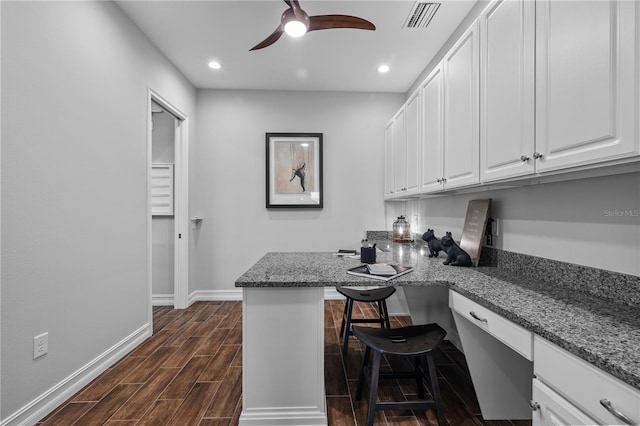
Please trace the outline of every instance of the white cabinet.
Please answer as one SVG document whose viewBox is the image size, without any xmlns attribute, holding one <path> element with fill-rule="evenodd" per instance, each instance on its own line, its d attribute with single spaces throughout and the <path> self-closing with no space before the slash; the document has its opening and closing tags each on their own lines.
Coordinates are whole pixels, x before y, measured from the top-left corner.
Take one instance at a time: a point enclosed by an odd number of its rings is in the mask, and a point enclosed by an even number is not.
<svg viewBox="0 0 640 426">
<path fill-rule="evenodd" d="M 405 122 L 405 112 L 404 107 L 394 117 L 392 126 L 394 159 L 393 165 L 394 175 L 394 183 L 393 190 L 395 196 L 399 196 L 402 192 L 406 190 L 406 145 Z"/>
<path fill-rule="evenodd" d="M 480 180 L 484 182 L 530 174 L 534 172 L 533 152 L 535 151 L 534 130 L 534 49 L 535 27 L 535 2 L 528 0 L 495 0 L 480 15 L 480 73 L 481 77 L 480 92 L 481 105 L 480 112 Z"/>
<path fill-rule="evenodd" d="M 638 55 L 638 41 L 639 3 L 635 1 L 602 0 L 576 1 L 557 1 L 541 0 L 536 2 L 536 154 L 536 170 L 540 172 L 590 164 L 602 161 L 622 158 L 639 152 L 638 118 L 639 80 L 637 65 Z"/>
<path fill-rule="evenodd" d="M 640 2 L 623 0 L 492 0 L 479 17 L 457 41 L 393 120 L 394 183 L 385 192 L 385 198 L 434 193 L 487 183 L 549 176 L 640 161 Z"/>
<path fill-rule="evenodd" d="M 476 21 L 463 35 L 443 59 L 444 71 L 444 189 L 449 189 L 479 183 L 479 58 L 478 25 Z"/>
<path fill-rule="evenodd" d="M 502 317 L 496 313 L 456 292 L 450 291 L 449 303 L 461 341 L 484 419 L 531 418 L 533 426 L 562 425 L 640 425 L 640 391 L 597 367 L 541 337 Z"/>
<path fill-rule="evenodd" d="M 443 69 L 441 63 L 432 71 L 420 87 L 422 108 L 421 116 L 423 121 L 421 146 L 422 150 L 421 159 L 422 166 L 420 178 L 420 192 L 427 193 L 439 191 L 443 189 L 442 177 L 444 176 L 443 169 L 443 152 L 444 148 L 443 115 L 444 81 Z"/>
<path fill-rule="evenodd" d="M 636 63 L 638 56 L 638 42 L 636 32 L 640 6 L 638 2 L 613 0 L 561 1 L 496 1 L 490 4 L 480 17 L 481 83 L 481 181 L 486 182 L 553 171 L 590 167 L 598 163 L 636 155 L 640 152 L 637 127 L 639 87 Z"/>
<path fill-rule="evenodd" d="M 475 184 L 479 182 L 479 112 L 478 108 L 479 96 L 479 75 L 478 26 L 477 21 L 457 42 L 421 85 L 423 132 L 422 141 L 422 172 L 420 180 L 420 189 L 422 193 L 431 193 Z"/>
<path fill-rule="evenodd" d="M 405 177 L 406 175 L 405 195 L 414 195 L 419 193 L 420 169 L 421 169 L 420 156 L 420 126 L 421 122 L 420 115 L 420 92 L 416 91 L 408 100 L 405 107 L 405 130 L 406 152 L 406 164 Z"/>
<path fill-rule="evenodd" d="M 418 194 L 419 190 L 420 162 L 420 92 L 416 91 L 390 121 L 385 130 L 385 199 L 396 199 Z"/>
<path fill-rule="evenodd" d="M 465 297 L 453 291 L 450 295 L 450 307 L 470 322 L 474 324 L 481 329 L 491 334 L 529 361 L 533 360 L 533 334 L 529 331 Z"/>
<path fill-rule="evenodd" d="M 531 407 L 533 411 L 532 416 L 532 426 L 562 426 L 595 425 L 597 423 L 582 412 L 565 399 L 539 380 L 533 379 L 533 393 Z"/>
<path fill-rule="evenodd" d="M 529 404 L 532 395 L 531 384 L 533 376 L 532 350 L 533 334 L 516 324 L 496 314 L 454 291 L 450 291 L 449 303 L 460 338 L 483 417 L 487 419 L 530 419 L 532 414 Z"/>
<path fill-rule="evenodd" d="M 384 151 L 384 199 L 392 199 L 394 192 L 394 167 L 393 134 L 393 120 L 385 128 Z"/>
<path fill-rule="evenodd" d="M 559 347 L 536 335 L 534 341 L 534 370 L 537 378 L 574 405 L 576 409 L 595 420 L 599 424 L 613 425 L 636 424 L 640 423 L 640 392 L 623 382 Z M 534 398 L 533 403 L 542 404 Z"/>
</svg>

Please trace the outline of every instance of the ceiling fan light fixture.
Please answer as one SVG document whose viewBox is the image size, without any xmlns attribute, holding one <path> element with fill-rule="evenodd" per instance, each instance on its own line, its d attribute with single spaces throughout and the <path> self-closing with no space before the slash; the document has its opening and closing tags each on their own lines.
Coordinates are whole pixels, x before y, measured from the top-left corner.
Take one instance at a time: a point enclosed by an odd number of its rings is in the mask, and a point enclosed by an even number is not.
<svg viewBox="0 0 640 426">
<path fill-rule="evenodd" d="M 208 66 L 212 69 L 216 70 L 221 69 L 221 64 L 219 62 L 215 61 L 210 61 L 208 64 Z"/>
<path fill-rule="evenodd" d="M 303 23 L 299 21 L 295 20 L 289 20 L 284 26 L 284 31 L 290 36 L 295 37 L 299 37 L 303 35 L 307 32 L 307 26 Z"/>
<path fill-rule="evenodd" d="M 309 16 L 300 6 L 298 0 L 284 0 L 288 7 L 281 16 L 280 24 L 273 33 L 257 45 L 250 49 L 250 51 L 259 50 L 271 45 L 279 39 L 284 32 L 293 37 L 299 37 L 310 31 L 324 30 L 336 28 L 349 28 L 367 30 L 375 30 L 375 25 L 365 19 L 353 16 L 336 14 L 326 15 Z"/>
</svg>

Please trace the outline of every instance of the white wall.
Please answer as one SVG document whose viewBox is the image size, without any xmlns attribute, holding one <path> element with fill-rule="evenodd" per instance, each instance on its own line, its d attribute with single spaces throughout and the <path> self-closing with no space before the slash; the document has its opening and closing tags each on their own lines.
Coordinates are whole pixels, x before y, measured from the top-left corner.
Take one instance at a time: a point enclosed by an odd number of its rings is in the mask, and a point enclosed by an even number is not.
<svg viewBox="0 0 640 426">
<path fill-rule="evenodd" d="M 359 247 L 363 231 L 367 229 L 379 229 L 384 226 L 383 177 L 383 141 L 385 124 L 403 103 L 404 94 L 320 92 L 232 91 L 198 90 L 197 121 L 198 145 L 191 148 L 194 175 L 189 187 L 192 192 L 190 214 L 203 217 L 201 228 L 190 233 L 195 250 L 191 257 L 190 290 L 233 291 L 235 280 L 268 251 L 325 251 Z M 324 144 L 324 209 L 273 210 L 265 208 L 265 132 L 323 132 Z"/>
<path fill-rule="evenodd" d="M 630 173 L 611 176 L 544 184 L 518 188 L 441 197 L 403 203 L 389 203 L 387 211 L 387 229 L 391 229 L 392 220 L 399 214 L 405 214 L 410 218 L 418 217 L 418 228 L 414 232 L 423 232 L 432 227 L 438 237 L 451 230 L 456 241 L 460 240 L 469 199 L 492 198 L 491 216 L 499 219 L 500 235 L 495 238 L 495 247 L 506 250 L 628 274 L 640 275 L 640 173 Z"/>
<path fill-rule="evenodd" d="M 153 216 L 152 221 L 152 294 L 155 299 L 166 299 L 168 295 L 174 295 L 174 273 L 175 267 L 174 252 L 175 248 L 174 239 L 174 216 Z M 175 132 L 176 120 L 174 116 L 166 111 L 152 114 L 153 125 L 152 162 L 173 164 L 175 157 Z"/>
<path fill-rule="evenodd" d="M 2 127 L 2 210 L 1 393 L 3 423 L 22 408 L 36 409 L 48 402 L 45 393 L 69 378 L 138 331 L 148 326 L 149 302 L 147 279 L 147 95 L 149 86 L 192 117 L 195 110 L 195 90 L 153 46 L 113 2 L 1 2 Z M 43 332 L 49 332 L 49 354 L 37 360 L 32 359 L 33 337 Z"/>
</svg>

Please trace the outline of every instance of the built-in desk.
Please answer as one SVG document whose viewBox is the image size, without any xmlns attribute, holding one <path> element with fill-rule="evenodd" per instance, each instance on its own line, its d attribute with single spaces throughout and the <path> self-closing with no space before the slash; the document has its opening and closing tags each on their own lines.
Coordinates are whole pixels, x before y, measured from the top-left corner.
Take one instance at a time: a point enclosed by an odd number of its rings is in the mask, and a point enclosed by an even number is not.
<svg viewBox="0 0 640 426">
<path fill-rule="evenodd" d="M 236 287 L 243 287 L 243 409 L 240 419 L 241 425 L 327 424 L 324 383 L 324 287 L 382 285 L 386 283 L 345 274 L 348 268 L 358 264 L 356 260 L 334 256 L 330 253 L 268 253 L 236 281 Z M 414 266 L 416 270 L 385 284 L 401 286 L 407 291 L 446 292 L 450 289 L 502 317 L 566 350 L 633 388 L 640 389 L 640 323 L 636 307 L 612 304 L 602 299 L 532 281 L 495 268 L 461 268 L 442 265 L 442 258 L 431 259 L 420 254 L 420 250 L 406 246 L 396 246 L 388 253 L 378 253 L 378 261 L 400 263 Z M 409 305 L 414 322 L 424 314 L 414 311 L 421 303 Z M 489 391 L 480 388 L 474 383 L 477 393 Z M 442 312 L 449 312 L 447 301 Z"/>
</svg>

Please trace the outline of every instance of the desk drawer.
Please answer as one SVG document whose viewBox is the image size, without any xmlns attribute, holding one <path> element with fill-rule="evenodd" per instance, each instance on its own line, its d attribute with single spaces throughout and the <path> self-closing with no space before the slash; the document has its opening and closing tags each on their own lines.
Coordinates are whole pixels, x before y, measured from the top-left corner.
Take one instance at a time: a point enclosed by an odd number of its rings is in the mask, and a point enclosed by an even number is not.
<svg viewBox="0 0 640 426">
<path fill-rule="evenodd" d="M 517 352 L 530 361 L 533 360 L 533 348 L 532 350 L 533 333 L 472 301 L 458 293 L 450 291 L 450 307 L 459 314 L 490 334 Z"/>
<path fill-rule="evenodd" d="M 620 425 L 629 424 L 614 415 L 599 402 L 606 399 L 610 402 L 612 410 L 617 410 L 627 417 L 633 425 L 640 423 L 640 391 L 632 387 L 561 348 L 536 335 L 534 342 L 534 372 L 539 379 L 543 381 L 600 423 L 608 425 Z"/>
</svg>

